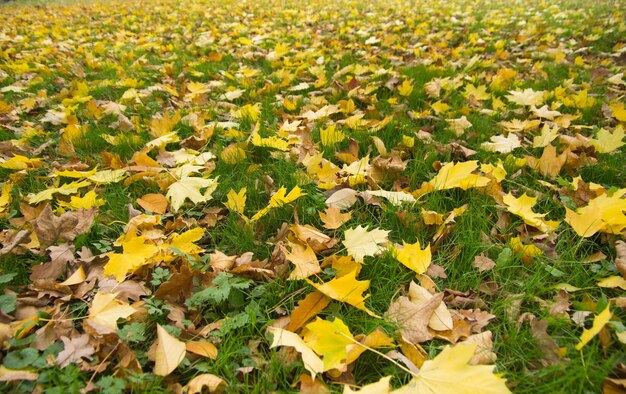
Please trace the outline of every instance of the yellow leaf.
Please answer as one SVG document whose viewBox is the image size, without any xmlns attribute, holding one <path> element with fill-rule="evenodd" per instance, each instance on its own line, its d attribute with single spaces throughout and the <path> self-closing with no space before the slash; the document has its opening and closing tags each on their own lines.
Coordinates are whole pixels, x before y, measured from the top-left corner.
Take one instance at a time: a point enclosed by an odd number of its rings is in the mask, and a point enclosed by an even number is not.
<svg viewBox="0 0 626 394">
<path fill-rule="evenodd" d="M 315 353 L 298 335 L 289 331 L 275 327 L 269 327 L 268 331 L 273 334 L 273 341 L 270 348 L 274 348 L 278 346 L 287 346 L 292 347 L 302 355 L 302 360 L 305 368 L 310 372 L 313 378 L 316 374 L 324 372 L 324 362 Z"/>
<path fill-rule="evenodd" d="M 510 153 L 515 149 L 521 146 L 521 142 L 518 136 L 514 133 L 510 133 L 507 137 L 500 135 L 492 136 L 490 139 L 491 142 L 484 142 L 480 145 L 483 149 L 491 152 L 506 153 Z"/>
<path fill-rule="evenodd" d="M 609 106 L 613 114 L 614 118 L 621 122 L 626 122 L 626 111 L 624 103 L 619 102 L 621 103 L 615 103 Z"/>
<path fill-rule="evenodd" d="M 88 177 L 88 179 L 98 184 L 105 184 L 116 183 L 122 180 L 126 175 L 126 170 L 122 169 L 116 170 L 107 170 L 99 171 L 93 175 Z"/>
<path fill-rule="evenodd" d="M 391 389 L 390 381 L 392 376 L 387 376 L 382 378 L 377 382 L 373 383 L 363 386 L 358 390 L 352 390 L 348 384 L 344 385 L 343 394 L 388 394 Z"/>
<path fill-rule="evenodd" d="M 9 205 L 11 195 L 10 194 L 13 187 L 13 184 L 12 184 L 8 182 L 4 182 L 1 189 L 0 194 L 0 218 L 4 217 L 7 213 L 6 210 Z"/>
<path fill-rule="evenodd" d="M 606 308 L 599 314 L 594 318 L 592 326 L 590 329 L 584 329 L 579 342 L 576 346 L 576 350 L 581 350 L 592 338 L 596 336 L 609 321 L 612 317 L 612 313 L 609 308 L 609 305 L 607 304 Z"/>
<path fill-rule="evenodd" d="M 277 149 L 283 151 L 289 151 L 289 142 L 276 136 L 264 137 L 266 138 L 262 137 L 256 132 L 251 135 L 251 143 L 255 146 L 261 147 L 265 147 Z"/>
<path fill-rule="evenodd" d="M 356 269 L 338 278 L 333 279 L 328 282 L 320 284 L 316 284 L 307 279 L 305 279 L 309 284 L 313 286 L 319 291 L 333 299 L 350 304 L 358 309 L 362 310 L 372 316 L 377 317 L 377 315 L 365 307 L 365 301 L 370 295 L 363 296 L 363 293 L 369 288 L 370 280 L 360 281 L 356 279 L 356 274 L 357 270 Z"/>
<path fill-rule="evenodd" d="M 395 258 L 404 265 L 418 274 L 422 274 L 426 272 L 431 262 L 431 258 L 430 243 L 426 248 L 422 250 L 419 241 L 417 241 L 413 244 L 409 244 L 403 241 L 403 248 L 398 250 L 394 248 Z"/>
<path fill-rule="evenodd" d="M 152 193 L 141 196 L 143 197 L 137 199 L 137 203 L 145 210 L 159 214 L 165 214 L 167 207 L 167 200 L 165 196 L 161 194 L 155 193 Z"/>
<path fill-rule="evenodd" d="M 384 198 L 388 200 L 392 205 L 398 206 L 405 202 L 408 203 L 415 203 L 416 199 L 410 194 L 405 192 L 399 191 L 401 192 L 395 192 L 383 190 L 369 190 L 364 193 L 375 196 Z"/>
<path fill-rule="evenodd" d="M 410 95 L 414 89 L 413 85 L 411 81 L 407 79 L 408 80 L 404 80 L 402 84 L 398 87 L 398 92 L 401 96 L 405 97 Z"/>
<path fill-rule="evenodd" d="M 211 200 L 213 191 L 218 187 L 217 179 L 210 179 L 195 177 L 191 177 L 187 176 L 180 179 L 169 186 L 166 196 L 169 200 L 173 212 L 177 212 L 187 198 L 196 204 Z M 206 191 L 201 192 L 202 188 Z"/>
<path fill-rule="evenodd" d="M 169 242 L 165 243 L 162 247 L 169 248 L 174 248 L 179 251 L 197 258 L 204 249 L 198 246 L 194 243 L 201 239 L 205 232 L 203 228 L 197 227 L 180 234 L 174 234 Z M 169 261 L 174 259 L 167 259 L 166 257 L 165 261 Z"/>
<path fill-rule="evenodd" d="M 333 124 L 328 127 L 320 131 L 320 136 L 321 142 L 323 146 L 328 146 L 333 145 L 342 141 L 346 138 L 345 134 L 339 130 L 336 130 L 336 126 L 337 125 Z"/>
<path fill-rule="evenodd" d="M 204 341 L 193 341 L 185 343 L 186 350 L 195 354 L 215 360 L 217 357 L 218 352 L 216 347 L 212 343 Z"/>
<path fill-rule="evenodd" d="M 298 302 L 298 306 L 294 308 L 291 314 L 288 330 L 294 332 L 300 328 L 310 319 L 323 309 L 329 304 L 330 300 L 327 296 L 319 292 L 315 291 L 316 292 L 309 293 L 305 298 Z"/>
<path fill-rule="evenodd" d="M 626 144 L 626 143 L 622 141 L 626 135 L 624 128 L 619 124 L 612 133 L 602 128 L 598 131 L 596 139 L 592 139 L 590 143 L 594 146 L 599 153 L 609 153 L 614 151 Z"/>
<path fill-rule="evenodd" d="M 281 187 L 270 199 L 269 205 L 256 213 L 251 219 L 253 221 L 257 220 L 268 213 L 272 209 L 281 207 L 289 203 L 294 201 L 300 197 L 307 194 L 302 192 L 298 186 L 296 186 L 286 195 L 286 187 Z"/>
<path fill-rule="evenodd" d="M 620 234 L 626 227 L 626 199 L 622 198 L 626 193 L 626 189 L 620 189 L 611 196 L 603 194 L 589 201 L 588 205 L 577 209 L 573 211 L 566 207 L 566 215 L 565 220 L 576 232 L 580 237 L 589 237 L 598 232 L 614 234 Z"/>
<path fill-rule="evenodd" d="M 329 229 L 336 229 L 351 219 L 352 215 L 351 211 L 345 213 L 341 213 L 341 211 L 334 206 L 329 206 L 325 212 L 318 212 L 321 220 L 324 224 L 324 228 Z"/>
<path fill-rule="evenodd" d="M 551 128 L 546 124 L 544 124 L 540 135 L 534 137 L 533 142 L 533 148 L 545 147 L 550 144 L 553 140 L 557 138 L 559 134 L 558 131 L 559 128 L 558 125 Z"/>
<path fill-rule="evenodd" d="M 225 204 L 226 208 L 230 210 L 238 213 L 243 215 L 245 207 L 246 199 L 246 192 L 247 190 L 244 186 L 239 192 L 235 192 L 231 187 L 227 195 L 227 201 Z"/>
<path fill-rule="evenodd" d="M 159 252 L 160 248 L 154 244 L 146 243 L 147 239 L 143 235 L 126 240 L 122 243 L 123 253 L 108 253 L 109 260 L 104 267 L 104 275 L 113 275 L 118 282 L 122 282 L 127 274 L 136 270 L 142 266 L 150 263 L 153 256 Z"/>
<path fill-rule="evenodd" d="M 87 171 L 68 170 L 60 171 L 55 171 L 54 173 L 56 176 L 74 178 L 87 178 L 93 175 L 97 172 L 97 167 L 96 167 L 91 170 Z"/>
<path fill-rule="evenodd" d="M 479 167 L 476 160 L 456 163 L 450 162 L 441 167 L 438 174 L 428 183 L 437 190 L 444 190 L 458 187 L 464 190 L 476 187 L 484 187 L 490 182 L 489 178 L 477 175 L 471 173 Z"/>
<path fill-rule="evenodd" d="M 532 263 L 535 257 L 543 255 L 543 251 L 534 245 L 532 244 L 527 245 L 523 244 L 519 237 L 513 237 L 510 241 L 511 249 L 520 256 L 521 260 L 525 263 L 528 264 Z"/>
<path fill-rule="evenodd" d="M 558 222 L 554 221 L 546 221 L 542 219 L 547 214 L 539 214 L 532 211 L 532 206 L 534 206 L 538 198 L 528 196 L 525 192 L 521 197 L 516 198 L 510 193 L 509 193 L 503 197 L 503 201 L 508 211 L 522 218 L 525 223 L 538 229 L 545 233 L 553 231 L 558 227 Z"/>
<path fill-rule="evenodd" d="M 35 169 L 44 165 L 44 162 L 39 158 L 30 158 L 20 155 L 15 155 L 7 160 L 0 159 L 0 167 L 13 170 L 30 170 Z"/>
<path fill-rule="evenodd" d="M 521 106 L 540 106 L 544 101 L 544 91 L 534 91 L 531 87 L 521 92 L 517 91 L 509 91 L 509 93 L 506 97 L 509 101 L 517 104 Z"/>
<path fill-rule="evenodd" d="M 185 357 L 186 353 L 186 347 L 184 343 L 171 335 L 159 324 L 157 324 L 157 338 L 158 342 L 155 354 L 155 364 L 153 372 L 155 375 L 162 376 L 166 376 L 175 370 Z"/>
<path fill-rule="evenodd" d="M 215 375 L 206 373 L 197 376 L 190 380 L 187 385 L 183 386 L 183 391 L 187 394 L 201 394 L 206 387 L 209 393 L 221 392 L 225 385 L 226 387 L 226 382 L 221 378 Z"/>
<path fill-rule="evenodd" d="M 221 160 L 230 165 L 238 163 L 246 159 L 247 156 L 245 151 L 242 148 L 239 143 L 233 143 L 223 149 L 220 155 Z"/>
<path fill-rule="evenodd" d="M 118 328 L 117 325 L 117 320 L 121 318 L 125 318 L 136 312 L 134 308 L 128 304 L 115 299 L 118 293 L 104 293 L 98 292 L 94 297 L 89 312 L 87 320 L 97 326 L 104 328 L 106 332 L 116 332 Z"/>
<path fill-rule="evenodd" d="M 477 392 L 484 394 L 505 394 L 510 392 L 504 379 L 493 373 L 494 365 L 469 365 L 468 363 L 474 355 L 477 344 L 458 344 L 453 347 L 448 346 L 432 360 L 425 361 L 420 370 L 409 383 L 409 384 L 391 392 L 397 394 L 431 393 L 444 394 L 473 394 Z"/>
<path fill-rule="evenodd" d="M 451 107 L 447 104 L 440 101 L 437 101 L 431 105 L 431 107 L 436 114 L 444 113 L 448 111 Z"/>
<path fill-rule="evenodd" d="M 81 283 L 85 281 L 86 277 L 86 275 L 82 265 L 77 269 L 77 270 L 64 281 L 60 283 L 60 285 L 67 286 L 69 286 Z"/>
<path fill-rule="evenodd" d="M 82 197 L 75 196 L 71 196 L 69 202 L 59 201 L 59 206 L 73 210 L 82 209 L 88 209 L 88 208 L 101 206 L 105 203 L 103 199 L 99 198 L 95 191 L 91 190 Z"/>
<path fill-rule="evenodd" d="M 288 246 L 290 247 L 291 251 L 284 250 L 286 259 L 296 266 L 288 278 L 290 280 L 298 280 L 306 278 L 322 271 L 314 251 L 308 244 L 301 244 L 288 241 Z"/>
<path fill-rule="evenodd" d="M 469 84 L 464 88 L 463 96 L 469 99 L 473 95 L 476 100 L 481 101 L 488 100 L 491 96 L 486 90 L 486 86 L 482 85 L 476 86 Z"/>
<path fill-rule="evenodd" d="M 307 324 L 303 339 L 306 344 L 319 355 L 323 357 L 324 372 L 332 369 L 345 370 L 346 366 L 347 350 L 347 346 L 354 344 L 353 337 L 348 328 L 342 320 L 336 317 L 332 322 L 318 318 L 314 322 Z"/>
<path fill-rule="evenodd" d="M 349 255 L 351 255 L 358 262 L 363 262 L 363 258 L 366 256 L 375 256 L 380 254 L 385 249 L 380 245 L 386 245 L 388 241 L 388 237 L 389 231 L 378 229 L 374 229 L 370 231 L 361 226 L 355 228 L 346 230 L 344 234 L 345 238 L 343 242 Z"/>
<path fill-rule="evenodd" d="M 614 275 L 616 276 L 611 276 L 603 279 L 598 282 L 598 286 L 600 287 L 607 288 L 613 288 L 618 287 L 622 289 L 622 290 L 626 290 L 626 279 L 625 279 L 621 276 L 620 276 Z"/>
<path fill-rule="evenodd" d="M 43 201 L 51 200 L 55 194 L 69 195 L 77 193 L 79 189 L 91 185 L 91 182 L 86 180 L 78 182 L 73 182 L 66 184 L 64 184 L 59 187 L 49 188 L 30 197 L 29 202 L 31 204 L 37 204 Z"/>
</svg>

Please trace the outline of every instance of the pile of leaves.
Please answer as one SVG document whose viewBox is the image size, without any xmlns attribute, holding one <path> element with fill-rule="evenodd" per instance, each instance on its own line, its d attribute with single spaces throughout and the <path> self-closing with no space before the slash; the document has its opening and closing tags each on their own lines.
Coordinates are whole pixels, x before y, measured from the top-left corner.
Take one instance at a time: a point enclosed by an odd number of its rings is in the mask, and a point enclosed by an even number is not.
<svg viewBox="0 0 626 394">
<path fill-rule="evenodd" d="M 389 393 L 624 392 L 626 385 L 624 346 L 626 342 L 626 187 L 625 110 L 626 14 L 613 3 L 461 1 L 262 1 L 155 0 L 148 4 L 133 0 L 41 5 L 3 5 L 0 9 L 0 300 L 0 388 L 10 392 L 338 392 Z"/>
</svg>

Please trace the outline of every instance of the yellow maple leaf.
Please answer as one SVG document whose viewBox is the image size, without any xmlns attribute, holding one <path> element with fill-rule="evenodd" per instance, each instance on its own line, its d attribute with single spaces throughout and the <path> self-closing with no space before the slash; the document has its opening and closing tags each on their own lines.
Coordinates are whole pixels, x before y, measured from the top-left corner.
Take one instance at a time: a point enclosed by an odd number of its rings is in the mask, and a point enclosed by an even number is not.
<svg viewBox="0 0 626 394">
<path fill-rule="evenodd" d="M 296 185 L 287 195 L 286 191 L 286 187 L 282 187 L 271 197 L 268 206 L 267 206 L 256 213 L 250 220 L 255 221 L 264 216 L 272 209 L 281 207 L 289 203 L 294 201 L 300 197 L 306 194 Z"/>
<path fill-rule="evenodd" d="M 626 111 L 624 103 L 620 102 L 621 103 L 615 103 L 608 106 L 611 110 L 614 118 L 621 122 L 626 122 Z"/>
<path fill-rule="evenodd" d="M 324 372 L 324 363 L 320 357 L 304 342 L 300 336 L 292 332 L 276 327 L 269 327 L 268 331 L 273 334 L 273 340 L 270 348 L 274 348 L 278 346 L 287 346 L 292 347 L 301 354 L 304 367 L 310 372 L 312 377 L 319 373 Z"/>
<path fill-rule="evenodd" d="M 531 88 L 528 88 L 521 92 L 519 91 L 509 91 L 509 93 L 506 97 L 509 101 L 517 104 L 521 106 L 540 106 L 544 101 L 544 91 L 535 91 Z"/>
<path fill-rule="evenodd" d="M 609 153 L 614 151 L 618 149 L 626 144 L 623 140 L 626 135 L 623 127 L 620 125 L 614 129 L 613 133 L 610 132 L 604 129 L 600 129 L 597 134 L 597 138 L 590 141 L 591 145 L 594 146 L 599 153 Z"/>
<path fill-rule="evenodd" d="M 358 262 L 363 262 L 363 258 L 366 256 L 374 256 L 380 254 L 384 248 L 380 245 L 386 245 L 388 241 L 388 237 L 389 231 L 379 229 L 375 229 L 368 231 L 365 227 L 359 226 L 353 229 L 349 229 L 345 231 L 343 244 L 346 248 L 347 252 Z"/>
<path fill-rule="evenodd" d="M 128 304 L 116 299 L 117 293 L 103 293 L 99 292 L 94 296 L 87 319 L 88 322 L 92 323 L 97 327 L 99 332 L 116 332 L 118 328 L 117 325 L 117 320 L 121 318 L 125 318 L 136 312 L 134 308 Z"/>
<path fill-rule="evenodd" d="M 486 86 L 482 85 L 476 86 L 469 84 L 464 88 L 463 96 L 469 99 L 470 96 L 474 96 L 475 100 L 481 101 L 488 100 L 491 96 L 486 90 Z"/>
<path fill-rule="evenodd" d="M 478 161 L 467 161 L 456 163 L 450 162 L 445 164 L 439 171 L 437 174 L 429 183 L 435 190 L 444 190 L 458 187 L 464 190 L 476 187 L 485 187 L 490 181 L 490 179 L 486 177 L 474 174 L 471 173 L 478 168 Z"/>
<path fill-rule="evenodd" d="M 173 247 L 175 250 L 197 258 L 205 250 L 194 243 L 201 239 L 205 232 L 204 228 L 197 227 L 180 234 L 174 234 L 169 242 L 163 244 L 162 249 L 168 248 L 171 252 Z M 164 257 L 163 261 L 172 261 L 175 257 L 174 255 L 170 255 Z"/>
<path fill-rule="evenodd" d="M 514 133 L 510 133 L 506 138 L 504 135 L 498 135 L 490 137 L 490 142 L 483 142 L 480 146 L 487 151 L 503 153 L 508 153 L 512 152 L 515 148 L 521 147 L 521 142 L 518 136 Z"/>
<path fill-rule="evenodd" d="M 398 92 L 401 96 L 405 97 L 409 96 L 412 92 L 414 88 L 412 83 L 411 80 L 405 79 L 402 84 L 398 86 Z"/>
<path fill-rule="evenodd" d="M 4 217 L 7 213 L 6 211 L 10 201 L 11 194 L 10 194 L 13 187 L 13 184 L 12 184 L 8 182 L 4 182 L 1 189 L 0 194 L 0 218 Z"/>
<path fill-rule="evenodd" d="M 393 248 L 396 259 L 410 269 L 421 275 L 426 272 L 431 262 L 431 258 L 430 243 L 425 249 L 421 249 L 420 243 L 418 241 L 413 244 L 409 244 L 403 241 L 403 248 L 399 249 Z"/>
<path fill-rule="evenodd" d="M 336 129 L 336 125 L 333 124 L 328 127 L 320 131 L 320 136 L 321 142 L 323 146 L 330 146 L 338 143 L 342 141 L 346 138 L 345 134 L 339 130 Z"/>
<path fill-rule="evenodd" d="M 287 241 L 291 251 L 284 250 L 285 258 L 296 266 L 289 276 L 289 280 L 297 280 L 306 278 L 322 271 L 314 251 L 310 245 L 297 243 Z"/>
<path fill-rule="evenodd" d="M 81 197 L 75 196 L 71 196 L 69 202 L 59 201 L 59 206 L 73 210 L 82 209 L 87 209 L 92 207 L 96 207 L 104 205 L 105 201 L 98 196 L 94 190 L 91 190 Z"/>
<path fill-rule="evenodd" d="M 334 206 L 329 206 L 325 212 L 318 212 L 321 219 L 326 229 L 337 229 L 343 224 L 351 219 L 352 215 L 351 211 L 343 213 L 338 209 Z"/>
<path fill-rule="evenodd" d="M 239 192 L 235 192 L 231 187 L 227 195 L 227 201 L 224 205 L 231 211 L 233 211 L 243 215 L 245 207 L 246 199 L 246 193 L 247 189 L 244 187 L 239 190 Z"/>
<path fill-rule="evenodd" d="M 447 104 L 442 102 L 443 101 L 437 101 L 431 105 L 431 107 L 436 114 L 439 114 L 447 112 L 451 107 Z"/>
<path fill-rule="evenodd" d="M 393 391 L 394 394 L 434 393 L 443 394 L 472 394 L 477 392 L 488 394 L 507 394 L 511 391 L 507 388 L 505 379 L 493 373 L 495 366 L 491 365 L 469 365 L 468 363 L 474 355 L 477 344 L 458 344 L 453 347 L 448 346 L 432 360 L 425 361 L 419 371 L 407 385 Z"/>
<path fill-rule="evenodd" d="M 7 160 L 0 159 L 0 168 L 4 168 L 14 170 L 30 170 L 38 168 L 44 165 L 44 162 L 39 158 L 29 158 L 25 156 L 15 154 L 14 156 Z"/>
<path fill-rule="evenodd" d="M 559 223 L 555 221 L 548 221 L 542 219 L 547 214 L 539 214 L 532 211 L 532 208 L 535 204 L 538 198 L 529 196 L 524 193 L 521 197 L 516 198 L 510 193 L 509 193 L 503 197 L 503 201 L 508 211 L 521 218 L 525 223 L 538 229 L 545 233 L 553 231 L 557 228 Z"/>
<path fill-rule="evenodd" d="M 289 151 L 289 141 L 280 138 L 276 136 L 265 137 L 261 137 L 258 133 L 254 132 L 251 136 L 250 142 L 255 146 L 259 147 L 263 147 L 272 148 L 283 151 Z"/>
<path fill-rule="evenodd" d="M 155 353 L 155 364 L 153 372 L 155 375 L 162 376 L 166 376 L 175 370 L 185 357 L 186 353 L 186 347 L 184 343 L 171 335 L 159 324 L 157 324 L 157 338 L 158 342 Z"/>
<path fill-rule="evenodd" d="M 315 321 L 310 323 L 305 326 L 306 330 L 303 337 L 305 343 L 320 356 L 322 357 L 324 368 L 324 372 L 331 369 L 346 370 L 347 347 L 354 344 L 354 339 L 349 329 L 341 319 L 336 318 L 331 322 L 318 317 Z"/>
<path fill-rule="evenodd" d="M 338 278 L 335 278 L 326 283 L 318 284 L 314 283 L 307 279 L 305 279 L 309 284 L 313 286 L 319 291 L 331 298 L 339 301 L 347 303 L 359 309 L 364 311 L 370 315 L 376 317 L 380 317 L 365 307 L 365 301 L 370 295 L 363 296 L 363 293 L 369 288 L 370 280 L 360 281 L 356 279 L 356 274 L 357 270 L 356 269 Z"/>
<path fill-rule="evenodd" d="M 127 274 L 133 272 L 144 265 L 150 264 L 154 256 L 159 252 L 161 248 L 151 243 L 146 243 L 147 239 L 142 236 L 138 236 L 125 239 L 122 244 L 123 253 L 108 253 L 109 260 L 104 267 L 104 275 L 113 275 L 118 282 L 122 282 Z"/>
<path fill-rule="evenodd" d="M 626 201 L 623 197 L 626 193 L 626 189 L 619 189 L 611 195 L 603 194 L 589 201 L 587 206 L 579 208 L 574 211 L 566 207 L 566 213 L 565 222 L 569 224 L 576 232 L 580 237 L 589 237 L 598 232 L 614 234 L 620 234 L 626 227 Z"/>
<path fill-rule="evenodd" d="M 247 155 L 243 149 L 240 143 L 233 143 L 223 149 L 220 155 L 221 160 L 227 164 L 232 165 L 240 162 L 246 159 Z"/>
<path fill-rule="evenodd" d="M 166 196 L 170 202 L 171 207 L 173 212 L 177 212 L 187 198 L 196 204 L 211 200 L 212 194 L 218 185 L 217 178 L 213 179 L 185 176 L 170 185 Z M 200 191 L 204 188 L 204 192 Z"/>
<path fill-rule="evenodd" d="M 613 316 L 608 304 L 607 304 L 606 308 L 594 318 L 592 326 L 590 329 L 584 329 L 579 342 L 576 346 L 576 350 L 581 350 L 592 338 L 596 336 L 609 321 Z"/>
<path fill-rule="evenodd" d="M 535 257 L 543 254 L 543 251 L 531 243 L 527 245 L 522 243 L 520 237 L 515 237 L 510 240 L 511 249 L 520 256 L 521 260 L 525 263 L 528 264 L 532 263 Z"/>
<path fill-rule="evenodd" d="M 390 381 L 392 376 L 387 376 L 382 378 L 377 382 L 361 386 L 359 390 L 352 390 L 348 384 L 344 385 L 343 394 L 386 394 L 390 393 L 391 387 Z"/>
<path fill-rule="evenodd" d="M 73 182 L 56 187 L 49 188 L 38 193 L 34 195 L 29 198 L 29 204 L 37 204 L 43 201 L 51 200 L 55 194 L 69 195 L 77 193 L 79 189 L 87 186 L 91 185 L 91 182 L 85 180 L 78 182 Z"/>
</svg>

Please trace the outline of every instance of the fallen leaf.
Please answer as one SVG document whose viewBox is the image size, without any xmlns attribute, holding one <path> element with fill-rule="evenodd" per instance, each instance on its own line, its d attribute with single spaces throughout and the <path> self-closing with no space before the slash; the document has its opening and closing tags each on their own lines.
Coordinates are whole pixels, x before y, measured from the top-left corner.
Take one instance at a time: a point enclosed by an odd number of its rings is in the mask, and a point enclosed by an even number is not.
<svg viewBox="0 0 626 394">
<path fill-rule="evenodd" d="M 138 311 L 128 304 L 116 299 L 117 293 L 107 293 L 97 292 L 93 299 L 86 322 L 90 323 L 100 334 L 116 332 L 118 328 L 117 324 L 117 320 L 121 318 L 126 318 Z"/>
<path fill-rule="evenodd" d="M 164 195 L 156 193 L 149 194 L 144 194 L 141 198 L 137 199 L 137 203 L 145 210 L 159 214 L 165 214 L 167 209 L 167 199 Z"/>
<path fill-rule="evenodd" d="M 366 256 L 375 256 L 383 252 L 383 247 L 380 245 L 386 245 L 388 241 L 388 237 L 389 231 L 378 229 L 374 229 L 370 231 L 361 226 L 359 226 L 353 229 L 349 229 L 344 232 L 344 239 L 343 243 L 346 248 L 348 253 L 358 262 L 363 262 L 363 258 Z"/>
<path fill-rule="evenodd" d="M 399 326 L 400 333 L 405 340 L 410 343 L 415 344 L 424 342 L 433 338 L 433 336 L 428 329 L 429 322 L 435 311 L 441 303 L 443 299 L 443 292 L 432 297 L 426 301 L 418 304 L 413 302 L 407 297 L 402 296 L 392 303 L 385 315 L 387 319 Z"/>
<path fill-rule="evenodd" d="M 580 342 L 576 345 L 576 349 L 580 350 L 594 337 L 600 332 L 612 317 L 613 315 L 609 308 L 609 305 L 607 305 L 604 310 L 595 317 L 593 321 L 592 327 L 589 329 L 584 329 L 582 334 L 580 338 Z"/>
<path fill-rule="evenodd" d="M 403 241 L 403 248 L 399 249 L 393 248 L 394 256 L 397 260 L 410 269 L 414 271 L 419 275 L 424 274 L 427 270 L 431 262 L 431 255 L 430 244 L 423 249 L 422 250 L 419 241 L 418 241 L 413 244 L 409 244 Z"/>
<path fill-rule="evenodd" d="M 354 344 L 354 339 L 347 326 L 339 318 L 335 318 L 332 322 L 318 318 L 314 321 L 306 325 L 303 339 L 306 344 L 319 355 L 322 356 L 324 371 L 332 369 L 345 370 L 346 366 L 347 350 L 347 346 Z"/>
<path fill-rule="evenodd" d="M 155 356 L 155 364 L 153 372 L 155 375 L 162 376 L 166 376 L 175 370 L 185 357 L 186 351 L 186 344 L 171 335 L 159 324 L 157 324 L 157 346 Z"/>
<path fill-rule="evenodd" d="M 356 280 L 356 270 L 353 271 L 338 278 L 333 279 L 328 282 L 320 284 L 316 284 L 307 279 L 306 280 L 310 285 L 314 286 L 317 290 L 331 298 L 339 301 L 347 303 L 367 313 L 371 316 L 378 317 L 375 313 L 369 310 L 365 305 L 365 301 L 370 295 L 363 296 L 363 294 L 369 287 L 370 281 L 368 280 L 362 281 Z"/>
<path fill-rule="evenodd" d="M 298 306 L 292 311 L 290 321 L 287 330 L 294 332 L 300 328 L 313 317 L 315 316 L 329 304 L 330 300 L 327 296 L 319 292 L 314 292 L 307 294 L 305 298 L 298 302 Z"/>
<path fill-rule="evenodd" d="M 208 390 L 208 393 L 213 393 L 221 391 L 227 385 L 225 381 L 221 378 L 215 375 L 206 373 L 197 376 L 192 379 L 185 385 L 183 389 L 185 393 L 190 394 L 199 394 L 203 393 L 205 388 Z"/>
<path fill-rule="evenodd" d="M 270 348 L 274 348 L 278 346 L 287 346 L 292 347 L 302 355 L 302 360 L 305 368 L 311 373 L 311 377 L 315 378 L 315 375 L 324 371 L 324 363 L 307 344 L 303 341 L 301 337 L 292 332 L 275 327 L 269 327 L 268 331 L 273 334 L 273 341 Z"/>
</svg>

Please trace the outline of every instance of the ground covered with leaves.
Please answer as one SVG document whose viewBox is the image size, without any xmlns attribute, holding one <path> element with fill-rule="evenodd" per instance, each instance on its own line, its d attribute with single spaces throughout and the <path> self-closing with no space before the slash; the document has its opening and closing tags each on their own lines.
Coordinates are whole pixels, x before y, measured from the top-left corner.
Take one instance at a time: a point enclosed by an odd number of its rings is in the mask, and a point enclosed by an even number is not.
<svg viewBox="0 0 626 394">
<path fill-rule="evenodd" d="M 221 392 L 467 393 L 625 392 L 626 190 L 625 108 L 626 16 L 621 2 L 392 1 L 246 2 L 157 0 L 3 5 L 0 9 L 0 302 L 0 391 L 16 393 Z"/>
</svg>

